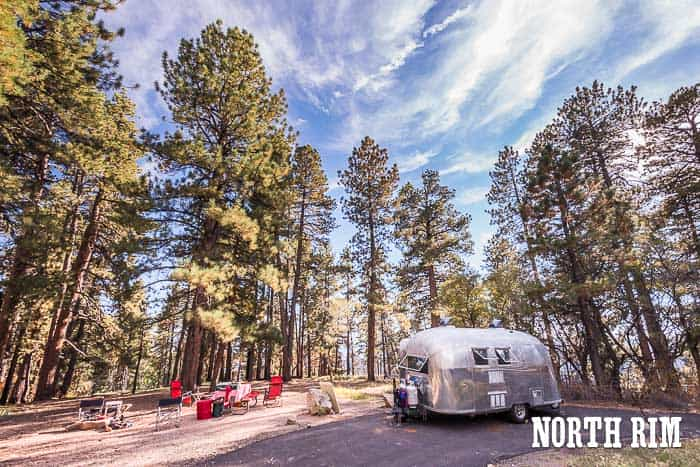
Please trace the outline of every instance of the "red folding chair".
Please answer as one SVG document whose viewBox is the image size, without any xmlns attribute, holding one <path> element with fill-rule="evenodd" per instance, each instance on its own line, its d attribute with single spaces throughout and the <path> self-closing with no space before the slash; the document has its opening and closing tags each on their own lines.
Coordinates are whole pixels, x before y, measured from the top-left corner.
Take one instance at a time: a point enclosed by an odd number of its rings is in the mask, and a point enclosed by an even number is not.
<svg viewBox="0 0 700 467">
<path fill-rule="evenodd" d="M 186 406 L 191 406 L 193 401 L 192 392 L 190 391 L 183 393 L 182 390 L 182 385 L 181 381 L 177 380 L 172 380 L 170 386 L 170 398 L 174 399 L 178 398 L 182 398 L 182 404 Z"/>
<path fill-rule="evenodd" d="M 180 381 L 178 380 L 173 380 L 170 384 L 170 397 L 174 399 L 174 398 L 178 398 L 182 396 L 182 385 Z"/>
<path fill-rule="evenodd" d="M 283 380 L 281 376 L 272 376 L 271 379 L 267 389 L 266 389 L 263 401 L 263 405 L 267 407 L 272 406 L 282 406 L 282 398 Z"/>
</svg>

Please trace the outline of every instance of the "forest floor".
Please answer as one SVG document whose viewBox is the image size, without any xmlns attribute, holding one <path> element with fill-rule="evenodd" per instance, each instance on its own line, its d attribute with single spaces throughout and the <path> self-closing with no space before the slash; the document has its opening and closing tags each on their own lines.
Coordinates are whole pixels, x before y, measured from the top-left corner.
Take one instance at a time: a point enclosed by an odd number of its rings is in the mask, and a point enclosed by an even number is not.
<svg viewBox="0 0 700 467">
<path fill-rule="evenodd" d="M 0 417 L 0 465 L 103 465 L 108 464 L 137 465 L 190 464 L 205 462 L 209 458 L 224 452 L 230 452 L 253 442 L 293 431 L 379 412 L 383 404 L 381 396 L 388 386 L 380 384 L 367 385 L 355 380 L 337 382 L 336 387 L 341 413 L 336 415 L 311 416 L 306 413 L 306 393 L 309 388 L 317 386 L 318 380 L 303 379 L 285 385 L 282 406 L 266 408 L 260 402 L 245 415 L 231 415 L 198 421 L 195 416 L 195 407 L 184 407 L 181 427 L 167 426 L 158 432 L 154 428 L 157 399 L 168 397 L 167 388 L 130 395 L 107 397 L 107 400 L 121 400 L 132 405 L 128 412 L 128 420 L 134 423 L 132 427 L 108 432 L 102 430 L 66 431 L 65 427 L 77 419 L 78 399 L 43 402 L 12 409 L 9 414 Z M 265 390 L 266 381 L 253 383 L 254 389 Z"/>
</svg>

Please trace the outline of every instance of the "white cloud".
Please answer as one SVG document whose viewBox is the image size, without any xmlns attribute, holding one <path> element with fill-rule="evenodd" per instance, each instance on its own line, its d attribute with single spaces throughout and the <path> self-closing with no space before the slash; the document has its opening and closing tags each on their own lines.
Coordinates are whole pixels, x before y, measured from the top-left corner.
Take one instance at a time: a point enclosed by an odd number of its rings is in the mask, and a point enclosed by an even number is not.
<svg viewBox="0 0 700 467">
<path fill-rule="evenodd" d="M 470 266 L 476 270 L 480 270 L 484 265 L 483 263 L 485 258 L 484 249 L 494 232 L 493 227 L 487 224 L 484 231 L 479 232 L 474 238 L 474 254 L 468 257 L 467 260 Z"/>
<path fill-rule="evenodd" d="M 489 186 L 480 186 L 464 189 L 457 189 L 456 202 L 461 205 L 468 205 L 480 202 L 485 200 L 485 197 L 489 190 Z"/>
<path fill-rule="evenodd" d="M 422 167 L 429 163 L 431 159 L 438 155 L 438 151 L 425 151 L 423 152 L 417 152 L 409 157 L 401 158 L 396 161 L 399 171 L 402 173 L 410 172 Z"/>
<path fill-rule="evenodd" d="M 458 173 L 479 173 L 486 172 L 491 169 L 496 159 L 497 155 L 478 155 L 468 153 L 458 156 L 453 156 L 451 159 L 451 164 L 439 172 L 443 175 L 448 175 Z"/>
<path fill-rule="evenodd" d="M 635 53 L 625 58 L 616 68 L 614 82 L 618 82 L 633 71 L 654 61 L 663 55 L 683 45 L 692 37 L 700 41 L 700 6 L 696 0 L 675 0 L 671 1 L 659 0 L 646 0 L 638 4 L 644 30 L 648 31 L 645 39 Z"/>
<path fill-rule="evenodd" d="M 472 9 L 471 5 L 464 8 L 459 8 L 456 10 L 444 20 L 440 23 L 435 24 L 426 29 L 423 33 L 423 38 L 427 38 L 440 32 L 447 28 L 451 24 L 466 18 L 468 17 Z"/>
<path fill-rule="evenodd" d="M 343 137 L 355 141 L 359 135 L 371 133 L 403 146 L 418 144 L 437 135 L 474 130 L 479 126 L 489 124 L 490 130 L 495 133 L 493 122 L 503 123 L 514 120 L 533 107 L 542 94 L 545 83 L 556 76 L 569 65 L 596 51 L 611 33 L 614 15 L 620 2 L 599 0 L 587 2 L 570 0 L 555 2 L 536 0 L 517 2 L 490 0 L 480 2 L 463 11 L 459 10 L 443 22 L 425 29 L 420 35 L 428 34 L 440 47 L 431 47 L 429 67 L 404 79 L 400 76 L 390 81 L 391 87 L 384 87 L 380 102 L 366 102 L 359 98 L 348 108 Z M 393 70 L 394 75 L 401 72 L 399 68 Z"/>
</svg>

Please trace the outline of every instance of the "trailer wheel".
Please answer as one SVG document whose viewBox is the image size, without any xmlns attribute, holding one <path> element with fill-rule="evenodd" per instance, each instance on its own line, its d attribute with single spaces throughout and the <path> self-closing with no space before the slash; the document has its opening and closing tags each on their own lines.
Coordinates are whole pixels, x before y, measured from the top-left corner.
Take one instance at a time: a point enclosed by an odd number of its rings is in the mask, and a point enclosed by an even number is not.
<svg viewBox="0 0 700 467">
<path fill-rule="evenodd" d="M 516 404 L 511 407 L 510 413 L 510 417 L 513 422 L 518 423 L 524 423 L 527 418 L 528 414 L 528 409 L 527 405 L 523 404 Z"/>
</svg>

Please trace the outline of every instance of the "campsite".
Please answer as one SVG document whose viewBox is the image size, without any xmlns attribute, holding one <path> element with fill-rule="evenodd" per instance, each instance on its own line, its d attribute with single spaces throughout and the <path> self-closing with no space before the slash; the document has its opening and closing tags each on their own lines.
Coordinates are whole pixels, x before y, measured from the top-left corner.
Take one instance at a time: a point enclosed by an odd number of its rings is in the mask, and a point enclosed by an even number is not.
<svg viewBox="0 0 700 467">
<path fill-rule="evenodd" d="M 537 463 L 549 454 L 559 465 L 682 464 L 698 455 L 700 388 L 700 14 L 696 0 L 56 0 L 0 0 L 0 465 L 372 465 Z M 598 431 L 621 439 L 594 443 Z"/>
</svg>

